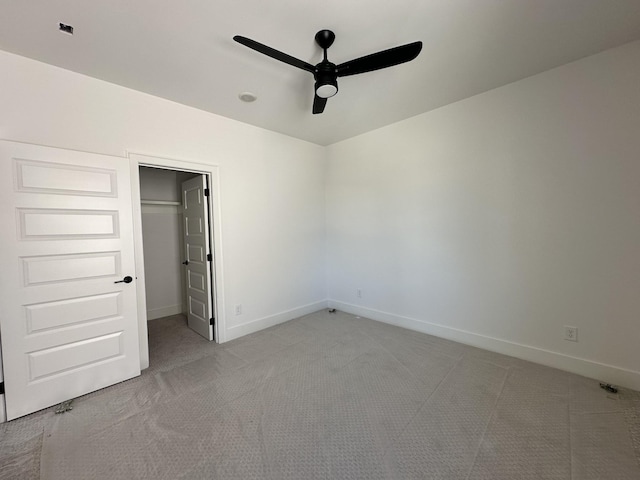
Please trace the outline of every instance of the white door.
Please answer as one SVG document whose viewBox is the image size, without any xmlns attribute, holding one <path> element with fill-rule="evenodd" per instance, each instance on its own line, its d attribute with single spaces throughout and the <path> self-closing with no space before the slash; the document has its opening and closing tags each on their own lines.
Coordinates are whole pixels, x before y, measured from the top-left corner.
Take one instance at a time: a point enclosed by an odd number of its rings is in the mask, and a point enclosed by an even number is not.
<svg viewBox="0 0 640 480">
<path fill-rule="evenodd" d="M 123 279 L 135 277 L 129 164 L 127 159 L 10 142 L 0 141 L 0 216 L 2 247 L 0 251 L 0 319 L 7 419 L 12 419 L 139 375 L 140 369 L 136 307 L 136 282 L 124 283 Z"/>
<path fill-rule="evenodd" d="M 212 283 L 211 272 L 212 253 L 210 248 L 209 235 L 209 223 L 207 201 L 205 196 L 206 178 L 203 174 L 182 183 L 183 224 L 185 257 L 184 263 L 186 270 L 187 314 L 189 327 L 209 340 L 213 340 L 213 315 L 211 287 Z"/>
</svg>

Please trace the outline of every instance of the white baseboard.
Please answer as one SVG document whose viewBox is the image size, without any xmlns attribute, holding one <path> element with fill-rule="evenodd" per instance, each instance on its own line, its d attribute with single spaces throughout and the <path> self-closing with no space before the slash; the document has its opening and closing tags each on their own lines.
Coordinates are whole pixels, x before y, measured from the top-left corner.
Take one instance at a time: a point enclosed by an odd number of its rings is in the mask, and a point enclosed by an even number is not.
<svg viewBox="0 0 640 480">
<path fill-rule="evenodd" d="M 483 335 L 411 318 L 330 299 L 327 306 L 349 313 L 416 331 L 518 358 L 570 372 L 616 385 L 622 386 L 636 390 L 640 390 L 640 372 L 576 357 L 569 356 L 564 354 Z"/>
<path fill-rule="evenodd" d="M 282 312 L 228 328 L 226 330 L 225 342 L 238 338 L 293 319 L 302 316 L 319 311 L 328 307 L 327 299 L 293 309 Z"/>
<path fill-rule="evenodd" d="M 152 320 L 168 316 L 180 314 L 183 312 L 183 308 L 181 304 L 174 305 L 153 309 L 147 310 L 147 321 Z"/>
</svg>

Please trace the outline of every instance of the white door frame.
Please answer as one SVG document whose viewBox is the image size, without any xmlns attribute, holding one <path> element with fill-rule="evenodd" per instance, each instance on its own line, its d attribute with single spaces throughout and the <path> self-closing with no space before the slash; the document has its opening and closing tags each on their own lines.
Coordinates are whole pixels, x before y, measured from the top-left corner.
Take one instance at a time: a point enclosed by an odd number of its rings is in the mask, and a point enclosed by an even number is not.
<svg viewBox="0 0 640 480">
<path fill-rule="evenodd" d="M 226 341 L 226 325 L 224 315 L 223 272 L 221 223 L 219 167 L 214 165 L 127 152 L 130 161 L 131 175 L 135 262 L 136 260 L 136 279 L 138 290 L 138 311 L 141 369 L 149 368 L 149 360 L 146 303 L 145 294 L 146 290 L 145 281 L 142 230 L 141 204 L 139 174 L 139 167 L 148 167 L 190 172 L 206 175 L 209 183 L 210 195 L 208 199 L 211 217 L 210 228 L 210 236 L 212 240 L 214 271 L 212 286 L 214 298 L 215 342 L 222 343 Z"/>
<path fill-rule="evenodd" d="M 4 394 L 0 394 L 0 423 L 2 423 L 6 422 L 6 407 L 4 399 L 5 395 Z M 3 373 L 2 356 L 2 344 L 0 340 L 0 382 L 4 381 Z"/>
</svg>

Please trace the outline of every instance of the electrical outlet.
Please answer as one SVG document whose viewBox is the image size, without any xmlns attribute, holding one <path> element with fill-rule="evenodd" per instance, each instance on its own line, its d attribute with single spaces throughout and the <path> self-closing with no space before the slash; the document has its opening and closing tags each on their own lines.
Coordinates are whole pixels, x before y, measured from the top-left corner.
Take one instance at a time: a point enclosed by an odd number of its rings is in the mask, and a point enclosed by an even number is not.
<svg viewBox="0 0 640 480">
<path fill-rule="evenodd" d="M 577 342 L 578 340 L 578 329 L 577 327 L 569 326 L 565 326 L 565 332 L 564 339 L 570 341 Z"/>
<path fill-rule="evenodd" d="M 241 315 L 242 313 L 242 306 L 241 304 L 237 304 L 236 306 L 235 304 L 235 315 Z"/>
<path fill-rule="evenodd" d="M 362 298 L 362 290 L 360 289 L 356 289 L 356 294 L 357 298 Z"/>
</svg>

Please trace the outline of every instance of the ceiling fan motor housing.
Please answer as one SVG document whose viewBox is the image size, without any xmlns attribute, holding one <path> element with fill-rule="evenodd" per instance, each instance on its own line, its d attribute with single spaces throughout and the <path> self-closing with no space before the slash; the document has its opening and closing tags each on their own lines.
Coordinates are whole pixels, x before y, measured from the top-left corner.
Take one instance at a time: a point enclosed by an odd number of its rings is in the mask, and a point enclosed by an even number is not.
<svg viewBox="0 0 640 480">
<path fill-rule="evenodd" d="M 318 96 L 322 98 L 328 98 L 334 96 L 338 91 L 336 65 L 328 61 L 324 61 L 319 64 L 316 67 L 314 75 L 316 81 L 315 84 L 315 91 Z"/>
</svg>

